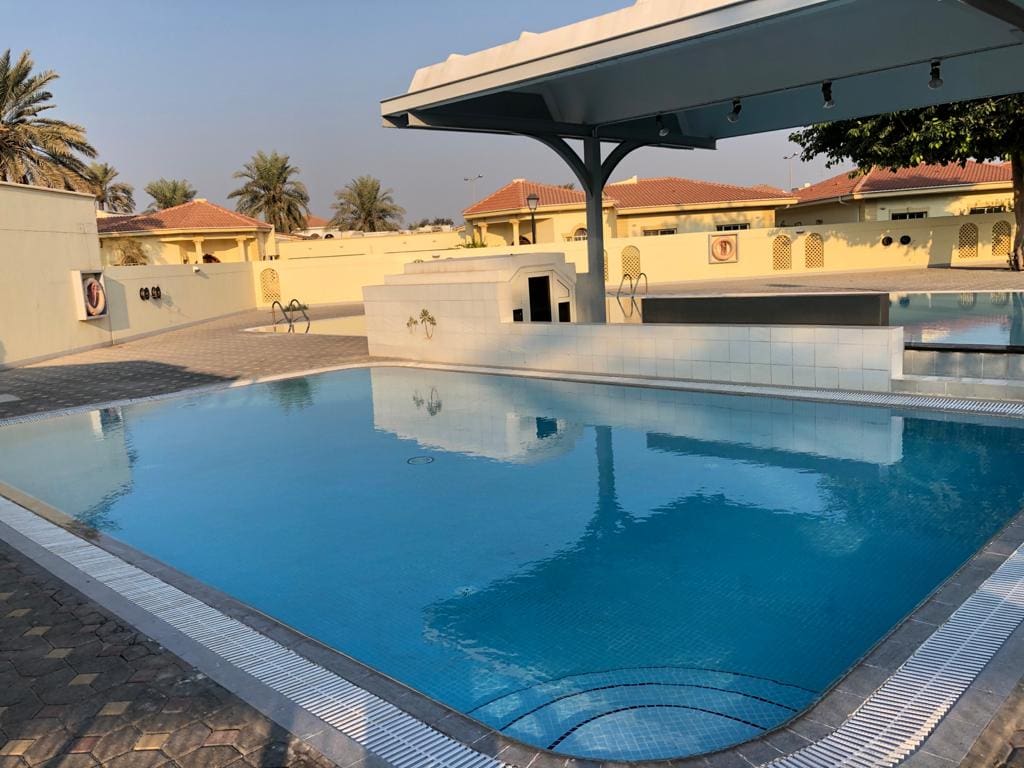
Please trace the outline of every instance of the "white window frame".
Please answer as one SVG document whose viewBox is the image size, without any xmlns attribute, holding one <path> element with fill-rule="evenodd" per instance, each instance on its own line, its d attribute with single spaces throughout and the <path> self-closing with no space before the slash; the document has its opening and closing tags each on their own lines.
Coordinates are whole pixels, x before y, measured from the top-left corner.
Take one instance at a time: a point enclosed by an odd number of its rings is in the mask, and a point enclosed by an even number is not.
<svg viewBox="0 0 1024 768">
<path fill-rule="evenodd" d="M 721 232 L 746 231 L 752 228 L 749 222 L 742 222 L 740 223 L 732 223 L 716 225 L 716 231 Z"/>
</svg>

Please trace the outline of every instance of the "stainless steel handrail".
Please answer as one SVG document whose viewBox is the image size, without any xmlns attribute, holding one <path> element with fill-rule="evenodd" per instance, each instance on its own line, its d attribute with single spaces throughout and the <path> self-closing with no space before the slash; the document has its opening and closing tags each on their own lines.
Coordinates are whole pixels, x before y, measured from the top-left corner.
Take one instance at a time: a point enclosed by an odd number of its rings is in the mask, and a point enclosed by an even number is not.
<svg viewBox="0 0 1024 768">
<path fill-rule="evenodd" d="M 306 307 L 298 300 L 293 298 L 286 307 L 279 300 L 275 300 L 272 305 L 272 316 L 274 320 L 273 325 L 276 327 L 279 323 L 284 322 L 288 323 L 287 333 L 295 333 L 294 325 L 297 318 L 292 316 L 296 313 L 300 313 L 302 317 L 306 322 L 306 327 L 303 333 L 308 334 L 311 327 L 311 321 L 306 311 Z M 282 316 L 280 320 L 276 317 L 277 309 L 280 309 Z"/>
</svg>

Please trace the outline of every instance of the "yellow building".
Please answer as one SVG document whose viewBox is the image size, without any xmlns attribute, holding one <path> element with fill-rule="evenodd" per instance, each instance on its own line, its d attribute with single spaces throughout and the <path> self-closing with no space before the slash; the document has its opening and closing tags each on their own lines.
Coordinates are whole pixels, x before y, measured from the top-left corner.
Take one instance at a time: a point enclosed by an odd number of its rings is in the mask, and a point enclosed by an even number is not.
<svg viewBox="0 0 1024 768">
<path fill-rule="evenodd" d="M 776 226 L 776 210 L 797 203 L 796 197 L 769 186 L 748 187 L 670 177 L 649 179 L 634 178 L 606 186 L 603 209 L 605 238 L 669 235 L 695 232 L 755 229 Z M 472 229 L 470 236 L 477 241 L 492 245 L 532 244 L 533 238 L 529 198 L 535 195 L 538 199 L 536 214 L 536 239 L 539 244 L 587 240 L 585 197 L 583 191 L 517 179 L 464 211 L 465 219 Z"/>
<path fill-rule="evenodd" d="M 127 215 L 107 215 L 97 219 L 103 264 L 112 266 L 144 263 L 154 265 L 244 262 L 264 260 L 277 255 L 274 227 L 266 223 L 211 203 L 203 198 L 159 211 Z"/>
<path fill-rule="evenodd" d="M 877 221 L 905 220 L 988 213 L 999 213 L 1011 210 L 1013 199 L 1010 163 L 995 164 L 970 162 L 963 168 L 957 165 L 926 165 L 894 172 L 884 169 L 876 169 L 866 174 L 852 177 L 848 172 L 793 191 L 800 201 L 777 214 L 779 226 L 806 226 Z"/>
</svg>

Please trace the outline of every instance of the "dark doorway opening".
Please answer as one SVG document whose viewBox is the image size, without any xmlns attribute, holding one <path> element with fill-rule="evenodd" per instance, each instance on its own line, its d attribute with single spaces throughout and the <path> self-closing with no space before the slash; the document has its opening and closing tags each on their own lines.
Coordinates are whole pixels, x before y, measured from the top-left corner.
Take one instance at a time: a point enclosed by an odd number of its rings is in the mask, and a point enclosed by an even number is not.
<svg viewBox="0 0 1024 768">
<path fill-rule="evenodd" d="M 550 278 L 546 276 L 528 278 L 530 313 L 531 322 L 552 322 Z"/>
</svg>

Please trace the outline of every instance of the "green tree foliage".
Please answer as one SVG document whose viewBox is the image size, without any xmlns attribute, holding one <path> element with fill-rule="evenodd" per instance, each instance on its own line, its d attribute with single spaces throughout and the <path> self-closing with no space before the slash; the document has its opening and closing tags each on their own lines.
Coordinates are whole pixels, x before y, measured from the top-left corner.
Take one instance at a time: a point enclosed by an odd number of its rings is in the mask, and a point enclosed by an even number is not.
<svg viewBox="0 0 1024 768">
<path fill-rule="evenodd" d="M 151 211 L 160 210 L 184 204 L 193 200 L 198 192 L 187 180 L 168 179 L 161 178 L 146 185 L 144 192 L 154 199 L 147 210 Z"/>
<path fill-rule="evenodd" d="M 86 167 L 82 157 L 91 158 L 96 156 L 96 151 L 86 140 L 84 127 L 39 115 L 56 107 L 51 101 L 52 95 L 46 88 L 60 76 L 52 71 L 33 72 L 34 63 L 28 50 L 23 51 L 16 61 L 12 61 L 11 50 L 7 49 L 0 57 L 0 180 L 64 189 L 86 189 Z"/>
<path fill-rule="evenodd" d="M 454 222 L 451 218 L 443 217 L 437 217 L 433 218 L 424 218 L 409 225 L 411 229 L 418 229 L 426 227 L 441 226 L 454 226 Z"/>
<path fill-rule="evenodd" d="M 306 228 L 309 211 L 309 194 L 304 184 L 294 178 L 300 173 L 298 168 L 291 165 L 289 156 L 272 152 L 268 154 L 258 151 L 241 171 L 234 173 L 234 178 L 244 180 L 244 184 L 229 194 L 228 198 L 238 198 L 235 209 L 246 215 L 261 218 L 274 226 L 277 231 L 287 233 Z"/>
<path fill-rule="evenodd" d="M 148 260 L 145 250 L 142 245 L 136 238 L 128 237 L 114 239 L 108 246 L 113 256 L 112 262 L 117 266 L 139 266 L 147 264 Z"/>
<path fill-rule="evenodd" d="M 112 166 L 106 163 L 91 163 L 86 170 L 86 189 L 96 196 L 96 204 L 99 209 L 115 213 L 131 213 L 135 210 L 134 189 L 130 184 L 115 181 L 118 171 Z"/>
<path fill-rule="evenodd" d="M 881 115 L 870 118 L 832 122 L 814 126 L 792 134 L 791 139 L 802 147 L 802 160 L 806 161 L 823 154 L 832 166 L 849 159 L 863 172 L 875 167 L 895 170 L 925 164 L 965 164 L 969 161 L 1009 160 L 1012 170 L 1016 232 L 1012 262 L 1013 269 L 1020 269 L 1024 261 L 1024 121 L 1024 94 L 950 104 Z"/>
<path fill-rule="evenodd" d="M 344 231 L 378 232 L 398 230 L 406 211 L 394 201 L 392 189 L 382 189 L 381 181 L 371 176 L 362 176 L 350 182 L 344 189 L 336 191 L 336 200 L 332 206 L 335 214 L 329 225 Z"/>
</svg>

